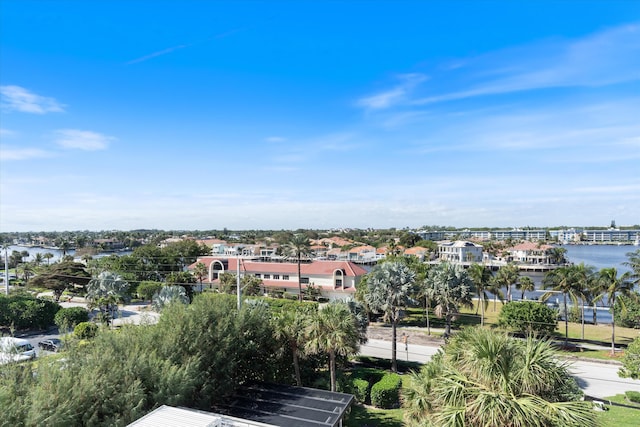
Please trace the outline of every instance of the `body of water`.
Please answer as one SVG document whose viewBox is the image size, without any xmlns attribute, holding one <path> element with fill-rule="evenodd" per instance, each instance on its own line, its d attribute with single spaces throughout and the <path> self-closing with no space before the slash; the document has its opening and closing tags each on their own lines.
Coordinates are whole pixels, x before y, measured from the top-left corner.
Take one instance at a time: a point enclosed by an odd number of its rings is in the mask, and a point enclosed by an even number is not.
<svg viewBox="0 0 640 427">
<path fill-rule="evenodd" d="M 8 247 L 9 257 L 14 250 L 19 252 L 26 251 L 29 253 L 29 257 L 24 259 L 25 261 L 29 262 L 33 261 L 38 253 L 42 255 L 49 253 L 53 254 L 53 258 L 48 261 L 51 264 L 60 261 L 63 255 L 63 250 L 52 248 L 13 245 Z M 99 258 L 105 256 L 109 256 L 114 254 L 119 255 L 124 255 L 131 254 L 131 251 L 124 251 L 120 252 L 103 252 L 93 256 L 93 258 Z M 65 254 L 74 256 L 76 251 L 72 249 L 65 252 L 67 253 Z M 47 260 L 45 259 L 42 264 L 47 264 Z M 2 259 L 4 259 L 4 251 L 2 254 Z"/>
<path fill-rule="evenodd" d="M 566 255 L 569 261 L 575 264 L 583 263 L 586 265 L 591 265 L 598 269 L 615 267 L 620 275 L 632 269 L 622 263 L 628 261 L 627 253 L 637 251 L 638 247 L 627 245 L 565 245 L 561 246 L 567 250 Z"/>
</svg>

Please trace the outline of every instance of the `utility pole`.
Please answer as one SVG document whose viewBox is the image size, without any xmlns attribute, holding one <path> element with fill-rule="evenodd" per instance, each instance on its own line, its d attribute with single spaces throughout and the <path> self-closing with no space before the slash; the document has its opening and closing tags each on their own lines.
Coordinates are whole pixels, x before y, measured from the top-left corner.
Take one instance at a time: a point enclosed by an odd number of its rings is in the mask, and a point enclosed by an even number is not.
<svg viewBox="0 0 640 427">
<path fill-rule="evenodd" d="M 237 263 L 237 308 L 239 312 L 241 308 L 241 297 L 240 276 L 240 257 L 238 254 Z"/>
<path fill-rule="evenodd" d="M 4 262 L 5 272 L 4 280 L 5 282 L 5 290 L 7 297 L 9 294 L 9 283 L 8 262 L 8 246 L 6 245 L 4 246 L 5 252 Z"/>
</svg>

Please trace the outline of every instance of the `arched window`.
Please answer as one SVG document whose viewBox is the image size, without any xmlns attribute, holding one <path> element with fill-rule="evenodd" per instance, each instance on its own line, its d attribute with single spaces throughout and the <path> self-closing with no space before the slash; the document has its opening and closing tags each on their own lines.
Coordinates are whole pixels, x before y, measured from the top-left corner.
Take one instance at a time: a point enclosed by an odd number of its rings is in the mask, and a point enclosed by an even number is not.
<svg viewBox="0 0 640 427">
<path fill-rule="evenodd" d="M 333 275 L 334 288 L 338 288 L 339 287 L 344 288 L 344 271 L 340 269 L 335 269 Z"/>
</svg>

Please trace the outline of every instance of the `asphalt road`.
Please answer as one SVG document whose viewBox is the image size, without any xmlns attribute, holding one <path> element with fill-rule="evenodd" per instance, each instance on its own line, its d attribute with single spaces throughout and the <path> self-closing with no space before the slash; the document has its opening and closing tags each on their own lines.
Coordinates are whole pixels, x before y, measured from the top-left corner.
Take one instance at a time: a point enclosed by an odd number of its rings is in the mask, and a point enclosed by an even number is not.
<svg viewBox="0 0 640 427">
<path fill-rule="evenodd" d="M 571 370 L 579 385 L 586 395 L 602 399 L 632 390 L 640 392 L 640 380 L 633 380 L 619 377 L 617 373 L 620 365 L 616 364 L 601 363 L 578 360 L 571 363 Z M 409 344 L 406 351 L 404 344 L 398 342 L 397 351 L 397 359 L 425 363 L 438 351 L 439 347 Z M 361 346 L 360 355 L 391 359 L 391 341 L 370 340 L 366 345 Z"/>
</svg>

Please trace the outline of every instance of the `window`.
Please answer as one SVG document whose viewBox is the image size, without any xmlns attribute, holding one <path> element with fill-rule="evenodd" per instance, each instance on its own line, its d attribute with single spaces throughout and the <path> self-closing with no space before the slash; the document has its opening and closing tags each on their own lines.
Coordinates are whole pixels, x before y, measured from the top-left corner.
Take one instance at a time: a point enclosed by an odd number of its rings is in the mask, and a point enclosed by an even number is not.
<svg viewBox="0 0 640 427">
<path fill-rule="evenodd" d="M 301 277 L 300 282 L 302 284 L 309 284 L 309 278 L 307 277 Z"/>
<path fill-rule="evenodd" d="M 265 279 L 269 279 L 271 278 L 270 274 L 264 274 L 263 277 Z"/>
<path fill-rule="evenodd" d="M 274 280 L 278 280 L 280 279 L 280 275 L 276 274 L 274 274 L 273 277 Z"/>
<path fill-rule="evenodd" d="M 260 275 L 262 274 L 258 273 L 253 274 L 255 275 L 255 277 L 259 278 L 262 276 Z"/>
<path fill-rule="evenodd" d="M 336 287 L 341 286 L 342 286 L 342 279 L 336 279 L 335 281 L 335 285 Z"/>
<path fill-rule="evenodd" d="M 283 275 L 283 280 L 289 280 L 289 275 Z"/>
</svg>

